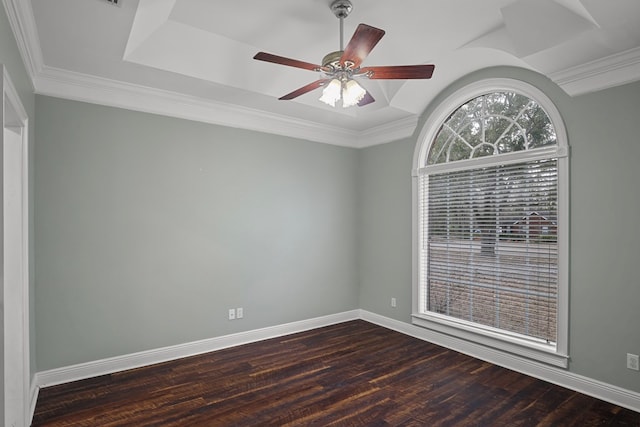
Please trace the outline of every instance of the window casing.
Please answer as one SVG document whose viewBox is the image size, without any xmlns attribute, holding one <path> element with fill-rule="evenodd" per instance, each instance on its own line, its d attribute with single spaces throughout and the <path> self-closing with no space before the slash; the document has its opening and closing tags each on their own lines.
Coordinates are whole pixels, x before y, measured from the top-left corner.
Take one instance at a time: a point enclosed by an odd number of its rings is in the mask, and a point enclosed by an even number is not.
<svg viewBox="0 0 640 427">
<path fill-rule="evenodd" d="M 541 91 L 523 82 L 507 79 L 492 79 L 475 83 L 456 92 L 435 109 L 422 131 L 415 153 L 413 176 L 414 224 L 413 275 L 414 281 L 413 322 L 418 325 L 504 351 L 558 366 L 567 367 L 568 295 L 568 149 L 565 129 L 555 106 Z"/>
</svg>

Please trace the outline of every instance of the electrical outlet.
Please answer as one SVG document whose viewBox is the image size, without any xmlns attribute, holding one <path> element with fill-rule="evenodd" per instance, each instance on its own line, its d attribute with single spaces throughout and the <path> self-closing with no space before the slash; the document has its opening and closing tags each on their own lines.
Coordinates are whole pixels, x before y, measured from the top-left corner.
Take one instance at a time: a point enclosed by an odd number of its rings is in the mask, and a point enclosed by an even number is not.
<svg viewBox="0 0 640 427">
<path fill-rule="evenodd" d="M 395 307 L 394 308 L 397 306 L 397 302 L 395 297 L 392 297 L 391 300 L 391 307 Z"/>
<path fill-rule="evenodd" d="M 638 355 L 627 353 L 627 368 L 632 370 L 636 370 L 636 371 L 640 370 L 640 362 L 639 355 Z"/>
<path fill-rule="evenodd" d="M 236 309 L 236 319 L 240 319 L 243 318 L 243 309 L 244 308 L 240 307 Z"/>
<path fill-rule="evenodd" d="M 236 313 L 235 309 L 229 309 L 228 314 L 228 318 L 229 320 L 233 320 L 236 319 Z"/>
</svg>

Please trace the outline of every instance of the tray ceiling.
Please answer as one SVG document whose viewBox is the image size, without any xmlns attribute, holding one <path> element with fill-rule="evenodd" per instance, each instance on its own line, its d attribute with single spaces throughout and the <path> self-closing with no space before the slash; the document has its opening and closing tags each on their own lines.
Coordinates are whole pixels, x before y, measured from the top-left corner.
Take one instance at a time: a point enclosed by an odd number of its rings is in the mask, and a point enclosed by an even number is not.
<svg viewBox="0 0 640 427">
<path fill-rule="evenodd" d="M 329 9 L 330 0 L 244 0 L 224 1 L 198 0 L 120 0 L 116 6 L 104 0 L 5 0 L 7 11 L 38 93 L 86 101 L 355 147 L 381 143 L 413 134 L 419 115 L 441 90 L 458 78 L 481 68 L 504 65 L 515 66 L 537 71 L 551 78 L 572 95 L 640 79 L 640 2 L 633 0 L 462 0 L 447 1 L 423 0 L 353 0 L 354 10 L 345 21 L 345 40 L 349 39 L 359 22 L 384 29 L 387 33 L 363 65 L 436 64 L 432 80 L 390 81 L 366 80 L 362 83 L 377 101 L 364 107 L 332 108 L 318 101 L 319 91 L 310 92 L 292 101 L 280 101 L 276 98 L 317 79 L 314 72 L 252 60 L 254 53 L 263 51 L 314 63 L 339 47 L 339 22 Z"/>
</svg>

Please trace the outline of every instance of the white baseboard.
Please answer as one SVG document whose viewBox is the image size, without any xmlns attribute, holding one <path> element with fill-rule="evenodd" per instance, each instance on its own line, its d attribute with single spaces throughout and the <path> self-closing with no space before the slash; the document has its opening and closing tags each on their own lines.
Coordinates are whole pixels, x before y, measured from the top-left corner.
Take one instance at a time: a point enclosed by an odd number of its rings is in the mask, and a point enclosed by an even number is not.
<svg viewBox="0 0 640 427">
<path fill-rule="evenodd" d="M 286 335 L 353 320 L 359 319 L 460 352 L 485 361 L 621 406 L 635 411 L 640 412 L 640 393 L 631 391 L 554 367 L 513 355 L 407 323 L 376 314 L 365 310 L 353 310 L 346 312 L 234 334 L 121 356 L 84 363 L 36 373 L 31 392 L 32 401 L 31 413 L 34 410 L 39 388 L 60 384 L 181 358 Z"/>
<path fill-rule="evenodd" d="M 640 413 L 640 393 L 631 391 L 561 369 L 487 347 L 451 336 L 383 316 L 364 310 L 360 310 L 360 318 L 371 323 L 448 348 L 491 363 L 561 386 L 635 411 Z"/>
<path fill-rule="evenodd" d="M 45 387 L 79 380 L 150 365 L 200 354 L 286 335 L 358 319 L 360 314 L 359 309 L 345 312 L 279 325 L 187 343 L 89 362 L 35 373 L 35 387 Z"/>
</svg>

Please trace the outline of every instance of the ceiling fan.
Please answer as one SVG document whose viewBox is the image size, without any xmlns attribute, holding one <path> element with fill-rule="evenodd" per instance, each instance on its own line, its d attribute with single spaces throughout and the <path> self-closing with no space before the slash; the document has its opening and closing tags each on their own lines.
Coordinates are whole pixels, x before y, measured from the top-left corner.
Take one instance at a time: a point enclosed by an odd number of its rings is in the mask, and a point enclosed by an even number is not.
<svg viewBox="0 0 640 427">
<path fill-rule="evenodd" d="M 362 106 L 372 103 L 375 99 L 355 80 L 360 78 L 377 79 L 430 79 L 436 66 L 432 65 L 374 66 L 360 67 L 363 61 L 385 34 L 385 31 L 365 24 L 359 24 L 349 43 L 344 48 L 344 20 L 352 10 L 352 4 L 350 0 L 334 0 L 330 6 L 331 10 L 340 21 L 340 50 L 327 54 L 319 65 L 262 52 L 257 53 L 253 58 L 259 60 L 318 72 L 322 74 L 321 78 L 279 98 L 281 100 L 290 100 L 321 87 L 325 87 L 319 100 L 333 106 L 341 99 L 344 108 L 355 105 Z"/>
</svg>

